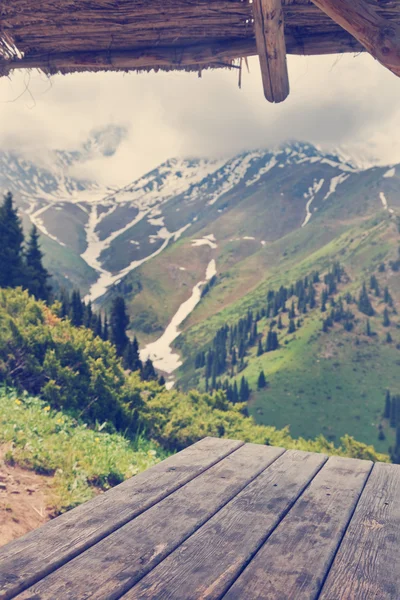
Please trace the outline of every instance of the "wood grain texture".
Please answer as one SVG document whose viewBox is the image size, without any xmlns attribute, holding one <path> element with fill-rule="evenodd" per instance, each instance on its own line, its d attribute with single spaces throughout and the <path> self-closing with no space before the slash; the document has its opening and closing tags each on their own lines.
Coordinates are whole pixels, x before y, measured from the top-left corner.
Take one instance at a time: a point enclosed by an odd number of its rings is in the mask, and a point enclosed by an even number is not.
<svg viewBox="0 0 400 600">
<path fill-rule="evenodd" d="M 224 600 L 235 600 L 243 598 L 247 600 L 312 600 L 316 599 L 353 512 L 373 464 L 368 461 L 332 457 L 327 462 L 289 512 L 259 551 L 248 567 L 242 573 L 224 597 Z"/>
<path fill-rule="evenodd" d="M 364 0 L 324 0 L 312 0 L 315 5 L 351 34 L 382 64 L 398 76 L 400 76 L 400 25 L 389 21 L 382 17 L 371 3 Z"/>
<path fill-rule="evenodd" d="M 217 464 L 141 515 L 18 596 L 19 599 L 35 598 L 43 600 L 81 600 L 85 598 L 108 600 L 118 598 L 174 550 L 283 453 L 283 449 L 251 444 L 246 444 Z"/>
<path fill-rule="evenodd" d="M 42 527 L 0 549 L 0 599 L 5 600 L 25 589 L 126 523 L 211 467 L 242 446 L 243 442 L 210 438 L 206 438 L 148 470 L 128 480 L 124 483 L 48 523 Z"/>
<path fill-rule="evenodd" d="M 153 48 L 143 48 L 127 50 L 110 50 L 63 52 L 55 52 L 50 54 L 28 55 L 21 59 L 0 59 L 0 75 L 6 75 L 17 69 L 26 69 L 39 68 L 49 73 L 68 72 L 79 70 L 94 70 L 98 69 L 111 70 L 154 69 L 159 68 L 183 68 L 199 65 L 216 67 L 226 65 L 238 57 L 248 57 L 258 54 L 254 38 L 212 42 L 204 44 L 190 44 L 186 46 L 157 46 Z M 327 33 L 321 33 L 309 32 L 305 35 L 298 31 L 287 30 L 285 36 L 287 53 L 298 55 L 315 55 L 365 51 L 364 47 L 360 44 L 348 33 L 337 26 L 335 31 Z"/>
<path fill-rule="evenodd" d="M 165 600 L 215 600 L 222 597 L 274 528 L 290 508 L 327 459 L 327 456 L 296 451 L 287 451 L 229 503 L 124 596 L 124 600 L 147 600 L 158 598 Z"/>
<path fill-rule="evenodd" d="M 0 75 L 7 75 L 12 69 L 41 68 L 46 74 L 104 70 L 131 70 L 171 69 L 194 70 L 229 66 L 233 59 L 257 54 L 254 32 L 253 7 L 251 2 L 240 0 L 128 0 L 39 0 L 0 0 Z M 365 47 L 337 23 L 310 0 L 282 0 L 286 49 L 288 53 L 311 55 L 341 52 L 358 52 Z M 400 0 L 370 0 L 361 6 L 379 17 L 379 32 L 378 47 L 383 39 L 395 44 L 400 21 Z M 385 43 L 381 52 L 396 55 L 395 48 Z M 350 9 L 361 5 L 361 0 L 345 0 Z M 330 4 L 341 7 L 346 4 L 342 1 L 330 0 Z"/>
<path fill-rule="evenodd" d="M 254 25 L 256 44 L 259 58 L 265 98 L 271 102 L 281 102 L 285 100 L 289 93 L 289 80 L 288 76 L 284 30 L 283 10 L 281 0 L 253 0 Z"/>
<path fill-rule="evenodd" d="M 375 464 L 345 536 L 339 549 L 320 596 L 320 600 L 399 600 L 400 593 L 400 469 L 397 465 Z"/>
</svg>

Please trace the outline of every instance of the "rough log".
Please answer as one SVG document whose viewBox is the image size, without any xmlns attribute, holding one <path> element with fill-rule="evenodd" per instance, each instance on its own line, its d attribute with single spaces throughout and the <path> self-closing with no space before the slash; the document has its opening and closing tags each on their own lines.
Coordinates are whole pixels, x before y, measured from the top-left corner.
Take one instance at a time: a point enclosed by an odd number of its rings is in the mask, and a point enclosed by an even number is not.
<svg viewBox="0 0 400 600">
<path fill-rule="evenodd" d="M 207 44 L 200 44 L 178 48 L 174 47 L 157 47 L 146 49 L 135 50 L 84 52 L 69 52 L 53 54 L 39 54 L 11 60 L 0 58 L 0 75 L 6 75 L 14 69 L 41 69 L 50 73 L 97 69 L 112 70 L 122 69 L 127 70 L 157 68 L 183 68 L 193 65 L 202 65 L 207 66 L 211 61 L 216 67 L 219 62 L 221 66 L 238 57 L 249 57 L 257 54 L 255 39 L 246 39 Z M 345 31 L 341 31 L 333 35 L 316 34 L 305 37 L 286 33 L 286 47 L 288 53 L 299 55 L 313 55 L 355 52 L 359 52 L 365 49 Z"/>
<path fill-rule="evenodd" d="M 313 3 L 353 36 L 383 65 L 395 74 L 400 77 L 400 26 L 382 17 L 372 5 L 364 0 L 322 0 L 312 0 Z"/>
<path fill-rule="evenodd" d="M 256 43 L 260 64 L 265 97 L 271 102 L 281 102 L 285 100 L 289 93 L 289 84 L 286 55 L 286 48 L 284 32 L 284 26 L 282 5 L 281 0 L 254 0 L 253 4 L 254 24 Z"/>
</svg>

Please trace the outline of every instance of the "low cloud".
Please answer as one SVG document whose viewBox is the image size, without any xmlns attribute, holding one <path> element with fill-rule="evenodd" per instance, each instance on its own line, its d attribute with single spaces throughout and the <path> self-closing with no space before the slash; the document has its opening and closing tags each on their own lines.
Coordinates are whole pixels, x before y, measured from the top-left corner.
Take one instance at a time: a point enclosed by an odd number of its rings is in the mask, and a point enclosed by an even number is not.
<svg viewBox="0 0 400 600">
<path fill-rule="evenodd" d="M 303 139 L 329 148 L 343 145 L 370 153 L 387 163 L 400 161 L 400 80 L 367 55 L 345 57 L 289 57 L 291 93 L 287 101 L 279 105 L 268 104 L 263 96 L 257 58 L 250 60 L 250 74 L 243 73 L 242 91 L 237 88 L 237 71 L 204 72 L 200 80 L 196 74 L 180 73 L 135 74 L 109 73 L 95 73 L 55 76 L 49 79 L 38 73 L 18 73 L 0 80 L 0 147 L 5 150 L 16 149 L 38 158 L 54 148 L 73 149 L 81 145 L 93 130 L 113 124 L 123 126 L 128 133 L 112 157 L 94 159 L 79 168 L 78 175 L 99 179 L 106 184 L 123 185 L 173 156 L 205 156 L 228 155 L 251 148 L 274 146 L 288 139 Z"/>
</svg>

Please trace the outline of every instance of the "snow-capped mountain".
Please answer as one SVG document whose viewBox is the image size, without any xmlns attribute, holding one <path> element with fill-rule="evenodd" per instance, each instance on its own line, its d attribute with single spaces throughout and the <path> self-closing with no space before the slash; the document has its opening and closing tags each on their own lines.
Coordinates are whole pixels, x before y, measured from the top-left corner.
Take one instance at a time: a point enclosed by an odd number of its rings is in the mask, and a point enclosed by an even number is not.
<svg viewBox="0 0 400 600">
<path fill-rule="evenodd" d="M 130 272 L 159 254 L 181 237 L 194 237 L 203 229 L 213 223 L 212 233 L 220 243 L 226 244 L 240 234 L 243 239 L 256 240 L 263 246 L 295 229 L 307 226 L 318 215 L 332 211 L 332 202 L 345 207 L 346 217 L 359 208 L 361 196 L 377 210 L 385 209 L 392 214 L 399 205 L 400 167 L 375 167 L 363 169 L 342 153 L 326 153 L 310 144 L 297 142 L 288 143 L 274 150 L 257 150 L 222 159 L 192 158 L 168 160 L 152 171 L 118 191 L 106 190 L 95 181 L 81 180 L 67 174 L 70 167 L 88 160 L 97 154 L 110 157 L 126 134 L 122 128 L 112 128 L 97 132 L 76 152 L 56 151 L 51 166 L 42 166 L 11 152 L 0 152 L 0 190 L 10 189 L 14 194 L 26 218 L 37 225 L 43 235 L 75 256 L 76 272 L 68 271 L 71 282 L 88 291 L 93 301 L 99 299 L 110 286 L 120 281 Z M 57 269 L 64 271 L 60 259 Z M 88 268 L 91 274 L 89 283 L 87 279 Z"/>
</svg>

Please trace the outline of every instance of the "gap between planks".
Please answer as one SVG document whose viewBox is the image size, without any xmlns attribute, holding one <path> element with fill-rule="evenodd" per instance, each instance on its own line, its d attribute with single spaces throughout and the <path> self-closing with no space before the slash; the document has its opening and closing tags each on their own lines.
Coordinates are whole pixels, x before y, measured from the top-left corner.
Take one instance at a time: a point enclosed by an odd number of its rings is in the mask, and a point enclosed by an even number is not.
<svg viewBox="0 0 400 600">
<path fill-rule="evenodd" d="M 18 599 L 39 597 L 43 600 L 58 598 L 65 600 L 76 600 L 84 598 L 115 600 L 128 590 L 191 535 L 286 451 L 281 448 L 252 444 L 246 444 L 166 498 L 145 512 L 93 546 L 19 595 Z"/>
<path fill-rule="evenodd" d="M 90 501 L 49 522 L 40 528 L 5 546 L 0 549 L 0 600 L 7 600 L 31 586 L 126 524 L 226 458 L 243 446 L 244 442 L 207 437 L 175 455 Z"/>
</svg>

